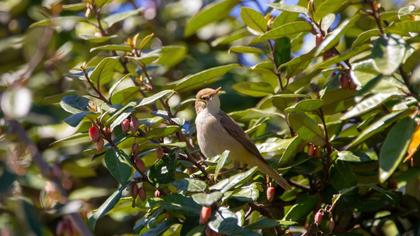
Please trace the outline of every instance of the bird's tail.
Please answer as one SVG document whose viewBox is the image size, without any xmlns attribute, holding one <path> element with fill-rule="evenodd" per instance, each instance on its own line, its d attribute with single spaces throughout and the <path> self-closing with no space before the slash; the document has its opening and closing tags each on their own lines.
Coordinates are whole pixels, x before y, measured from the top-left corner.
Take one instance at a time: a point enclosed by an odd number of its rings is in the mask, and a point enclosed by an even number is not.
<svg viewBox="0 0 420 236">
<path fill-rule="evenodd" d="M 267 162 L 266 163 L 263 159 L 255 158 L 254 157 L 254 162 L 255 160 L 256 164 L 262 173 L 267 175 L 273 179 L 274 179 L 276 183 L 280 185 L 284 190 L 290 190 L 291 188 L 291 187 L 285 178 L 282 177 L 279 173 L 269 166 Z"/>
</svg>

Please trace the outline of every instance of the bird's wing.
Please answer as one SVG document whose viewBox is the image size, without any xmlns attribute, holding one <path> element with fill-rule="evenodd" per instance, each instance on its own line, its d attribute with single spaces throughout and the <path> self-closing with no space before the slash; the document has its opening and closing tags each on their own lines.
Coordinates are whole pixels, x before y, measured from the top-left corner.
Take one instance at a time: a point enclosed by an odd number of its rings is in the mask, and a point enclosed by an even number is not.
<svg viewBox="0 0 420 236">
<path fill-rule="evenodd" d="M 245 133 L 228 115 L 222 111 L 221 110 L 218 114 L 218 118 L 224 129 L 250 152 L 256 156 L 258 158 L 264 161 L 265 163 L 265 159 L 262 156 L 257 148 L 253 142 L 251 142 Z"/>
</svg>

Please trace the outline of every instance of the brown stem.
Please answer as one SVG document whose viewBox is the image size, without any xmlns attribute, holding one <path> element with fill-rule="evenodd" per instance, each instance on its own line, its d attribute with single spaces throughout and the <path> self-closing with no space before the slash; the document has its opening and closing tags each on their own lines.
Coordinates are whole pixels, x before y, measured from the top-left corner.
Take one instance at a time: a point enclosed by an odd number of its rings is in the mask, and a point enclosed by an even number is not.
<svg viewBox="0 0 420 236">
<path fill-rule="evenodd" d="M 110 105 L 113 104 L 100 92 L 99 87 L 97 88 L 96 88 L 90 79 L 88 74 L 85 68 L 82 68 L 83 73 L 87 81 L 92 89 L 98 94 L 99 98 L 105 102 L 106 103 Z M 99 84 L 99 78 L 98 80 L 98 86 Z"/>
<path fill-rule="evenodd" d="M 372 11 L 372 15 L 374 18 L 381 35 L 384 35 L 385 33 L 382 25 L 381 22 L 380 18 L 380 14 L 377 7 L 377 2 L 374 0 L 368 0 L 370 7 Z"/>
</svg>

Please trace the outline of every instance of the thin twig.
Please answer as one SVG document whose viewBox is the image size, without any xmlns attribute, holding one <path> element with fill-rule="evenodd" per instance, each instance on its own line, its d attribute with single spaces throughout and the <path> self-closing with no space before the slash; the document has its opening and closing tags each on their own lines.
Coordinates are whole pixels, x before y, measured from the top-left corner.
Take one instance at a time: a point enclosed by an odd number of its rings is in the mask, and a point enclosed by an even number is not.
<svg viewBox="0 0 420 236">
<path fill-rule="evenodd" d="M 100 92 L 99 87 L 97 89 L 95 86 L 92 81 L 91 81 L 89 76 L 85 68 L 82 68 L 82 71 L 87 81 L 92 89 L 98 94 L 99 98 L 108 104 L 111 105 L 112 103 Z M 99 79 L 97 80 L 99 81 Z M 99 82 L 98 83 L 99 86 Z"/>
</svg>

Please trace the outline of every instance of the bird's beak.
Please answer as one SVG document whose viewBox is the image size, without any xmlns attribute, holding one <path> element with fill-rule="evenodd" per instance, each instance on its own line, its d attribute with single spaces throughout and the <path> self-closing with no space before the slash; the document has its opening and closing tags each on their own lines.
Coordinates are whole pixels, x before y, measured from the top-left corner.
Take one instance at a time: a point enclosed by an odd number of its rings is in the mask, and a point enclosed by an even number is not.
<svg viewBox="0 0 420 236">
<path fill-rule="evenodd" d="M 216 93 L 215 91 L 215 95 L 218 95 L 225 92 L 222 90 L 222 87 L 217 87 L 219 88 L 215 89 Z"/>
</svg>

